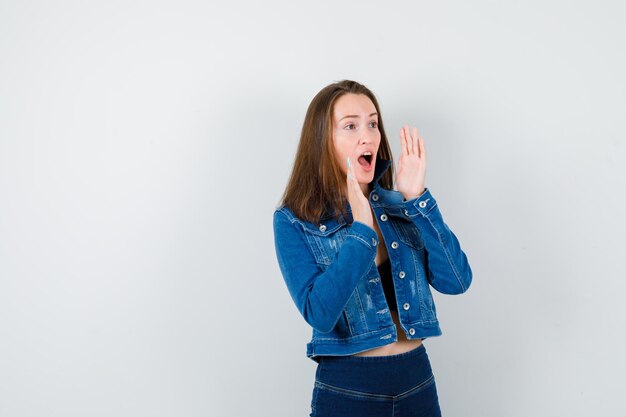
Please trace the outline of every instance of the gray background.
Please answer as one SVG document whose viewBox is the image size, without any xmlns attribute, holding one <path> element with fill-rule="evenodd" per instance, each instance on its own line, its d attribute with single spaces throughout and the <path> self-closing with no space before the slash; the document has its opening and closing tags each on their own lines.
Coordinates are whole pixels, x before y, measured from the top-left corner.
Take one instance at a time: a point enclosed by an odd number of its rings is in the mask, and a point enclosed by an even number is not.
<svg viewBox="0 0 626 417">
<path fill-rule="evenodd" d="M 623 400 L 625 308 L 619 303 L 626 289 L 624 255 L 626 69 L 624 3 L 617 1 L 530 1 L 378 2 L 233 2 L 229 6 L 203 1 L 0 1 L 0 416 L 307 416 L 316 364 L 304 355 L 311 332 L 290 299 L 275 260 L 271 220 L 290 171 L 306 107 L 318 89 L 343 77 L 362 81 L 377 94 L 396 156 L 399 150 L 398 131 L 405 122 L 419 127 L 428 149 L 427 184 L 469 257 L 475 280 L 469 292 L 456 298 L 435 293 L 444 336 L 426 340 L 445 416 L 622 416 L 626 411 Z"/>
</svg>

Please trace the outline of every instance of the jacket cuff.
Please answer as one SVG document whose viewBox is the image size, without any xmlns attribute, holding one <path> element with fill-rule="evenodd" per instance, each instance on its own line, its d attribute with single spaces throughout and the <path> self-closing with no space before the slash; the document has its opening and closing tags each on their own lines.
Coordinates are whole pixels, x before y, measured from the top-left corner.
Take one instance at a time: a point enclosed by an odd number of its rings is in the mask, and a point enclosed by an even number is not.
<svg viewBox="0 0 626 417">
<path fill-rule="evenodd" d="M 375 248 L 378 244 L 378 237 L 375 231 L 370 227 L 365 224 L 358 221 L 354 221 L 351 226 L 347 236 L 352 236 L 364 244 L 369 248 Z"/>
<path fill-rule="evenodd" d="M 405 202 L 407 212 L 405 213 L 410 217 L 414 217 L 420 215 L 427 217 L 428 213 L 432 210 L 437 206 L 437 202 L 431 194 L 429 189 L 425 187 L 425 191 L 418 197 L 412 199 Z"/>
</svg>

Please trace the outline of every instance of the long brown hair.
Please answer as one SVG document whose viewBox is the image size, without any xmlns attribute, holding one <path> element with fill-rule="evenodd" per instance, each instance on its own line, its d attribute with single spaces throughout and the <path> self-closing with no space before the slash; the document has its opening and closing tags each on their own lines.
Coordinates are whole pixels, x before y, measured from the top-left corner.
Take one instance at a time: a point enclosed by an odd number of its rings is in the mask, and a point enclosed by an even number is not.
<svg viewBox="0 0 626 417">
<path fill-rule="evenodd" d="M 373 93 L 365 86 L 355 81 L 345 80 L 328 85 L 318 92 L 309 105 L 302 128 L 300 139 L 291 175 L 280 203 L 289 207 L 296 216 L 309 222 L 318 223 L 326 213 L 338 218 L 340 214 L 345 215 L 347 200 L 345 195 L 346 181 L 344 174 L 336 161 L 332 137 L 334 104 L 338 98 L 348 93 L 365 95 L 372 101 L 378 114 L 378 127 L 381 137 L 376 164 L 381 160 L 392 160 L 392 155 L 387 138 L 379 105 Z M 393 189 L 393 162 L 390 167 L 380 179 L 380 184 L 383 188 Z"/>
</svg>

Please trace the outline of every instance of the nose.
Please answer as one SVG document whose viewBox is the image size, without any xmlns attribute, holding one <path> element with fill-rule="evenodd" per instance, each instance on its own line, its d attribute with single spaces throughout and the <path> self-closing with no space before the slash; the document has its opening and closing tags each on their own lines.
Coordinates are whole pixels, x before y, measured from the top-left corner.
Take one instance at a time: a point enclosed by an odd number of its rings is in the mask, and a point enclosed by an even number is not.
<svg viewBox="0 0 626 417">
<path fill-rule="evenodd" d="M 372 138 L 370 132 L 366 132 L 363 132 L 360 139 L 360 144 L 372 143 Z"/>
</svg>

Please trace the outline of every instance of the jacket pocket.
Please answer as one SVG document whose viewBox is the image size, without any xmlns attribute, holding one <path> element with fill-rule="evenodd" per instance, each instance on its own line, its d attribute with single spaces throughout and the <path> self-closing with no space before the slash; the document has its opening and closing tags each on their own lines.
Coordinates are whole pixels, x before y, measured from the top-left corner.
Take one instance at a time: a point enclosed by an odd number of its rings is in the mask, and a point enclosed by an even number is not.
<svg viewBox="0 0 626 417">
<path fill-rule="evenodd" d="M 306 236 L 310 248 L 318 264 L 326 266 L 331 264 L 344 241 L 347 233 L 347 228 L 343 227 L 327 235 L 323 235 L 307 233 Z"/>
<path fill-rule="evenodd" d="M 412 222 L 405 219 L 397 218 L 396 221 L 391 222 L 392 225 L 398 236 L 399 240 L 403 242 L 403 243 L 416 249 L 421 250 L 424 248 L 424 243 L 421 237 L 421 235 L 416 225 Z"/>
</svg>

